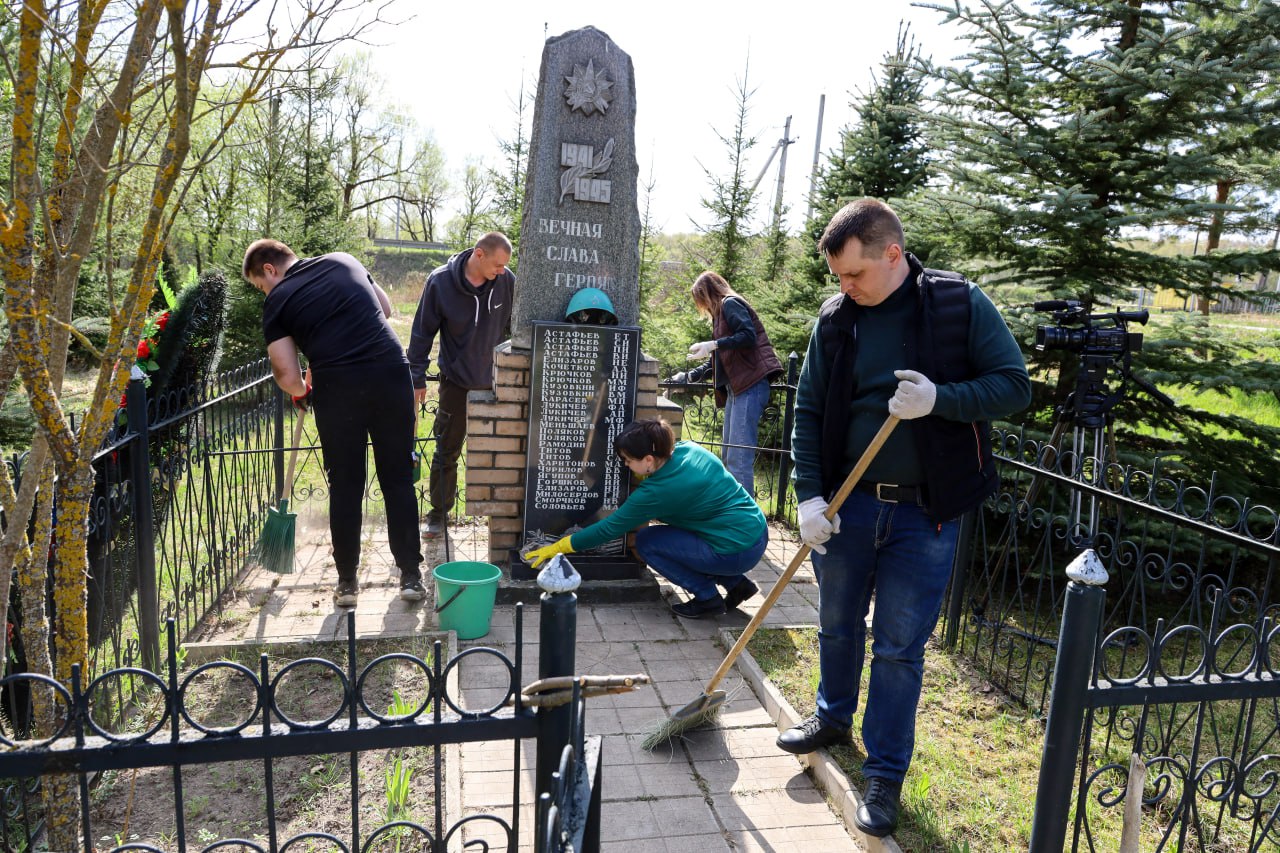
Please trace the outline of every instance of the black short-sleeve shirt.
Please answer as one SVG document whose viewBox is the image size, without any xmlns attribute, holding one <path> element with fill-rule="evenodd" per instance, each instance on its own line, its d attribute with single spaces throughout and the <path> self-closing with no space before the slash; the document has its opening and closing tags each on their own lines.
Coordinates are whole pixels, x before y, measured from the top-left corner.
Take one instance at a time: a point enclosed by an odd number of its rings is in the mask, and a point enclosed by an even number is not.
<svg viewBox="0 0 1280 853">
<path fill-rule="evenodd" d="M 312 258 L 300 259 L 291 266 L 282 280 L 266 297 L 263 308 L 263 332 L 267 344 L 291 336 L 312 367 L 321 368 L 370 363 L 407 363 L 403 347 L 384 316 L 369 274 L 360 262 L 347 253 L 330 253 Z"/>
</svg>

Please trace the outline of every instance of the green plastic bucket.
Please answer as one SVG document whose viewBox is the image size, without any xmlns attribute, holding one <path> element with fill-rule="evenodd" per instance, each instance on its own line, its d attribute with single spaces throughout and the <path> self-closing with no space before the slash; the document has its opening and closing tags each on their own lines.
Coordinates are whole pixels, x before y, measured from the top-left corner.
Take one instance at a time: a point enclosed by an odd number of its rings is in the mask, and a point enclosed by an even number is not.
<svg viewBox="0 0 1280 853">
<path fill-rule="evenodd" d="M 458 561 L 437 565 L 432 572 L 436 587 L 436 612 L 438 616 L 438 626 L 441 631 L 454 630 L 460 640 L 476 639 L 485 636 L 490 631 L 490 620 L 495 602 L 498 583 L 502 575 L 501 569 L 491 563 L 472 561 Z"/>
</svg>

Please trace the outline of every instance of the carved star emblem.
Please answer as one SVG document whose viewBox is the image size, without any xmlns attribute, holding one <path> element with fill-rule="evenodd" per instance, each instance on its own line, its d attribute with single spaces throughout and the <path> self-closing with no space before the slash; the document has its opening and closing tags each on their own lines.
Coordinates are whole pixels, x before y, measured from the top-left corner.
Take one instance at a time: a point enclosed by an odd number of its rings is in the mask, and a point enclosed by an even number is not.
<svg viewBox="0 0 1280 853">
<path fill-rule="evenodd" d="M 604 71 L 596 72 L 593 66 L 593 60 L 589 60 L 587 66 L 575 65 L 573 75 L 565 78 L 568 84 L 565 95 L 567 101 L 571 109 L 581 110 L 584 114 L 589 115 L 596 111 L 602 113 L 606 112 L 613 97 L 611 90 L 613 83 L 606 78 Z"/>
</svg>

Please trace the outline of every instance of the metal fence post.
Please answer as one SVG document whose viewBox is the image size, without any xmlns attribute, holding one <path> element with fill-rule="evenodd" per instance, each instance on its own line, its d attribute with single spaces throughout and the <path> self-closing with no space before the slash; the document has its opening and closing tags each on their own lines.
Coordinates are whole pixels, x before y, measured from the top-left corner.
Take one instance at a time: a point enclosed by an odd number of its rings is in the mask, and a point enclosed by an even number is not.
<svg viewBox="0 0 1280 853">
<path fill-rule="evenodd" d="M 1056 658 L 1029 848 L 1029 853 L 1061 853 L 1064 849 L 1075 773 L 1102 615 L 1107 574 L 1090 548 L 1074 560 L 1066 572 L 1071 579 L 1067 587 Z"/>
<path fill-rule="evenodd" d="M 786 496 L 789 483 L 792 464 L 791 453 L 791 437 L 794 425 L 796 386 L 798 378 L 799 358 L 795 352 L 791 352 L 788 357 L 787 380 L 783 417 L 782 452 L 777 485 L 775 492 L 775 503 L 774 519 L 781 522 L 786 520 Z"/>
<path fill-rule="evenodd" d="M 540 601 L 539 679 L 573 675 L 575 668 L 577 596 L 573 591 L 556 593 L 543 591 Z M 537 711 L 537 734 L 535 780 L 535 797 L 552 791 L 552 776 L 558 769 L 564 747 L 571 741 L 574 708 L 571 702 L 554 708 L 539 707 Z"/>
<path fill-rule="evenodd" d="M 958 637 L 959 627 L 962 620 L 963 602 L 967 583 L 969 567 L 972 561 L 972 551 L 973 533 L 979 508 L 975 508 L 961 516 L 945 619 L 943 635 L 943 647 L 950 649 L 954 648 Z"/>
<path fill-rule="evenodd" d="M 149 431 L 145 374 L 136 364 L 132 369 L 127 391 L 126 409 L 127 425 L 132 438 L 130 453 L 130 492 L 134 524 L 134 540 L 138 577 L 138 613 L 142 666 L 155 673 L 159 666 L 159 611 L 155 553 L 156 542 L 149 458 Z"/>
<path fill-rule="evenodd" d="M 597 853 L 600 849 L 602 816 L 603 738 L 597 738 L 594 754 L 588 754 L 585 769 L 591 776 L 591 797 L 589 802 L 582 843 L 583 853 Z"/>
</svg>

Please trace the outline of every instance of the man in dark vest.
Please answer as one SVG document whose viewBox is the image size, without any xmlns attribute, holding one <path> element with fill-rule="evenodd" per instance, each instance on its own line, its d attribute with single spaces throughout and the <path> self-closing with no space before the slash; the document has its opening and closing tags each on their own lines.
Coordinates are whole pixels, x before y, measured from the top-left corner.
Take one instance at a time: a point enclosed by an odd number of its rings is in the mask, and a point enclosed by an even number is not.
<svg viewBox="0 0 1280 853">
<path fill-rule="evenodd" d="M 313 407 L 330 493 L 329 515 L 333 555 L 338 577 L 333 601 L 342 608 L 357 604 L 363 503 L 366 475 L 366 442 L 371 443 L 376 471 L 385 502 L 390 549 L 400 573 L 400 598 L 411 602 L 423 598 L 417 500 L 412 477 L 412 455 L 414 444 L 414 397 L 408 362 L 398 338 L 386 320 L 391 315 L 391 302 L 364 267 L 352 255 L 337 252 L 299 260 L 289 246 L 275 239 L 260 239 L 248 246 L 243 261 L 243 276 L 264 295 L 263 329 L 274 378 L 299 408 Z M 299 365 L 299 350 L 309 359 L 308 373 L 305 379 Z"/>
<path fill-rule="evenodd" d="M 811 547 L 820 596 L 820 678 L 814 715 L 778 736 L 778 747 L 799 755 L 846 740 L 857 705 L 866 643 L 866 618 L 874 595 L 870 681 L 862 728 L 867 788 L 854 822 L 869 836 L 884 837 L 897 825 L 901 786 L 912 756 L 925 644 L 936 623 L 955 554 L 959 516 L 980 504 L 998 485 L 985 422 L 1023 409 L 1030 401 L 1030 383 L 1020 349 L 990 299 L 960 275 L 925 269 L 905 248 L 902 226 L 893 209 L 875 199 L 862 199 L 845 206 L 831 220 L 817 245 L 842 290 L 823 304 L 799 378 L 793 446 L 801 538 Z M 824 517 L 829 501 L 890 413 L 902 420 L 831 522 Z"/>
</svg>

